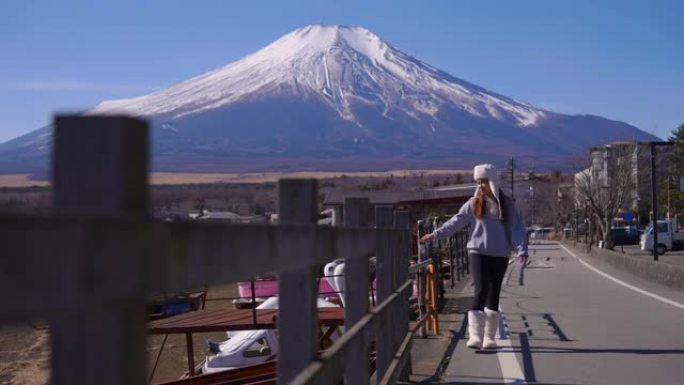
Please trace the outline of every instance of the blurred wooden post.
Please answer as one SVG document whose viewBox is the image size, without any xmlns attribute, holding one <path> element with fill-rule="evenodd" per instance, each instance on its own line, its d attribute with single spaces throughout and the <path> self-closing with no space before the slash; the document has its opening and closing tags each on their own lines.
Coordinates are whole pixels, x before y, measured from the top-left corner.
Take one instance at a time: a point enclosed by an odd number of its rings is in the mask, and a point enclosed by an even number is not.
<svg viewBox="0 0 684 385">
<path fill-rule="evenodd" d="M 132 252 L 145 249 L 133 231 L 121 233 L 115 240 L 86 230 L 81 243 L 73 248 L 81 253 L 75 257 L 81 260 L 79 271 L 66 272 L 63 284 L 77 299 L 78 306 L 70 311 L 55 315 L 50 319 L 51 331 L 52 365 L 51 382 L 56 385 L 105 384 L 145 384 L 145 378 L 147 313 L 145 308 L 144 271 L 145 264 L 143 252 Z M 54 206 L 56 213 L 67 216 L 114 218 L 142 218 L 148 215 L 147 179 L 148 127 L 144 121 L 122 116 L 58 116 L 55 120 L 53 164 Z"/>
<path fill-rule="evenodd" d="M 289 383 L 292 379 L 317 358 L 319 327 L 317 317 L 317 268 L 313 265 L 306 268 L 280 272 L 278 280 L 279 292 L 278 330 L 279 346 L 277 369 L 278 373 L 278 383 L 283 384 Z M 280 224 L 301 224 L 316 225 L 318 215 L 318 188 L 317 181 L 313 179 L 280 179 L 279 184 L 279 193 L 278 211 Z M 315 257 L 314 240 L 302 245 L 296 252 L 300 254 L 301 258 L 313 261 Z"/>
<path fill-rule="evenodd" d="M 397 286 L 398 287 L 408 279 L 409 257 L 411 249 L 410 226 L 410 216 L 408 211 L 394 211 L 394 222 L 395 228 L 407 230 L 397 240 L 397 246 L 395 256 L 395 271 Z M 397 316 L 398 323 L 397 332 L 398 336 L 397 347 L 409 331 L 409 299 L 412 292 L 412 287 L 408 292 L 403 295 L 397 305 L 398 309 Z M 408 381 L 411 371 L 412 359 L 409 351 L 407 360 L 401 375 L 398 377 L 403 381 Z"/>
<path fill-rule="evenodd" d="M 385 235 L 379 236 L 376 242 L 376 269 L 378 300 L 377 303 L 381 303 L 389 297 L 396 288 L 394 284 L 394 254 L 393 245 L 390 238 Z M 394 342 L 392 338 L 392 332 L 394 325 L 390 317 L 384 316 L 380 320 L 377 330 L 376 354 L 377 360 L 376 368 L 377 380 L 378 384 L 384 376 L 398 346 Z M 393 209 L 389 206 L 381 206 L 375 208 L 375 228 L 380 229 L 393 227 Z"/>
<path fill-rule="evenodd" d="M 351 255 L 344 255 L 345 263 L 345 329 L 348 330 L 369 311 L 369 262 L 367 256 Z M 367 338 L 362 338 L 350 349 L 345 374 L 345 383 L 350 385 L 363 384 L 369 384 L 369 361 L 368 342 Z M 346 198 L 344 202 L 344 221 L 346 227 L 368 227 L 368 219 L 369 201 L 365 198 Z"/>
<path fill-rule="evenodd" d="M 402 253 L 407 253 L 404 255 L 395 255 L 395 268 L 396 276 L 395 287 L 398 287 L 405 282 L 408 277 L 408 269 L 409 263 L 408 258 L 410 251 L 410 239 L 403 239 L 397 241 L 400 241 L 402 247 L 407 246 L 406 250 L 400 248 L 398 251 Z M 404 229 L 409 230 L 410 226 L 409 218 L 409 213 L 406 211 L 394 211 L 394 227 L 398 229 Z"/>
</svg>

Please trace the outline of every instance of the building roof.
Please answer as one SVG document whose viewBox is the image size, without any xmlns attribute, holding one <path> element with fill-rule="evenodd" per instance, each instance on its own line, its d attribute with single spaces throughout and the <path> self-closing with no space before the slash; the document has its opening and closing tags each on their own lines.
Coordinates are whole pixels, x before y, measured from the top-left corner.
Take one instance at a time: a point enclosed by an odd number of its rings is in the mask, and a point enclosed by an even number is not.
<svg viewBox="0 0 684 385">
<path fill-rule="evenodd" d="M 368 198 L 370 204 L 380 205 L 384 204 L 391 205 L 406 202 L 431 201 L 434 200 L 447 200 L 450 198 L 463 198 L 472 196 L 476 188 L 476 184 L 468 183 L 470 184 L 451 185 L 421 190 L 404 191 L 388 190 L 366 191 L 348 191 L 332 190 L 327 193 L 324 199 L 324 204 L 343 204 L 345 198 Z"/>
</svg>

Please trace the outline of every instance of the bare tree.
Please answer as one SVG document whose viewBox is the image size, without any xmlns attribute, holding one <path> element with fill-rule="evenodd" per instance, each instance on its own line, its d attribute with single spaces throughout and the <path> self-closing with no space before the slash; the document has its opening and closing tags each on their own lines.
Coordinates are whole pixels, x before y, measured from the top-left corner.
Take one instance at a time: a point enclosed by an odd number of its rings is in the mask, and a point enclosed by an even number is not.
<svg viewBox="0 0 684 385">
<path fill-rule="evenodd" d="M 634 205 L 636 194 L 636 182 L 638 167 L 638 149 L 634 143 L 619 143 L 592 149 L 587 168 L 576 175 L 575 185 L 577 202 L 580 207 L 586 205 L 591 218 L 595 219 L 600 229 L 605 247 L 612 248 L 612 241 L 610 231 L 613 220 L 621 210 L 629 209 Z"/>
</svg>

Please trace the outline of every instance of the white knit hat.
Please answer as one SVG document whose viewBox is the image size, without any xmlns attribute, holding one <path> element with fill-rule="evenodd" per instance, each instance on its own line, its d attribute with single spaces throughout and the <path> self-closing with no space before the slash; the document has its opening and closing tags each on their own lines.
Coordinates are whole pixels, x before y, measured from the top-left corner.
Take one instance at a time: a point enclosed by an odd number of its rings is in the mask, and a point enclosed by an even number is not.
<svg viewBox="0 0 684 385">
<path fill-rule="evenodd" d="M 476 182 L 482 179 L 488 179 L 490 188 L 497 201 L 499 208 L 499 215 L 501 218 L 501 204 L 499 188 L 499 179 L 497 171 L 495 167 L 491 164 L 481 164 L 475 166 L 473 172 L 473 177 Z"/>
</svg>

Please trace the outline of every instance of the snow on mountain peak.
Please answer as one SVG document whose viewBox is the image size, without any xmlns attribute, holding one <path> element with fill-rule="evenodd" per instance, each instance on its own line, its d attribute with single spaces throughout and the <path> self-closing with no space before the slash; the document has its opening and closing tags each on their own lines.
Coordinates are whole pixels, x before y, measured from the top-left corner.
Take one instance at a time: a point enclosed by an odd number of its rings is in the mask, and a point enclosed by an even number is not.
<svg viewBox="0 0 684 385">
<path fill-rule="evenodd" d="M 387 45 L 376 35 L 361 27 L 356 27 L 316 25 L 308 25 L 285 35 L 258 52 L 255 56 L 272 59 L 277 58 L 284 59 L 289 58 L 300 59 L 309 55 L 314 55 L 330 49 L 335 46 L 341 47 L 345 45 L 369 57 L 376 57 L 380 55 L 387 49 Z"/>
<path fill-rule="evenodd" d="M 309 25 L 290 32 L 262 49 L 226 66 L 142 97 L 104 102 L 89 110 L 88 114 L 127 113 L 155 118 L 174 118 L 228 105 L 249 96 L 265 95 L 284 92 L 294 96 L 313 95 L 324 101 L 348 121 L 359 122 L 354 112 L 354 104 L 363 103 L 379 107 L 386 116 L 394 111 L 400 111 L 418 120 L 434 118 L 443 108 L 454 108 L 482 118 L 503 121 L 521 126 L 534 125 L 548 113 L 493 93 L 444 73 L 402 52 L 365 28 L 330 25 Z"/>
</svg>

